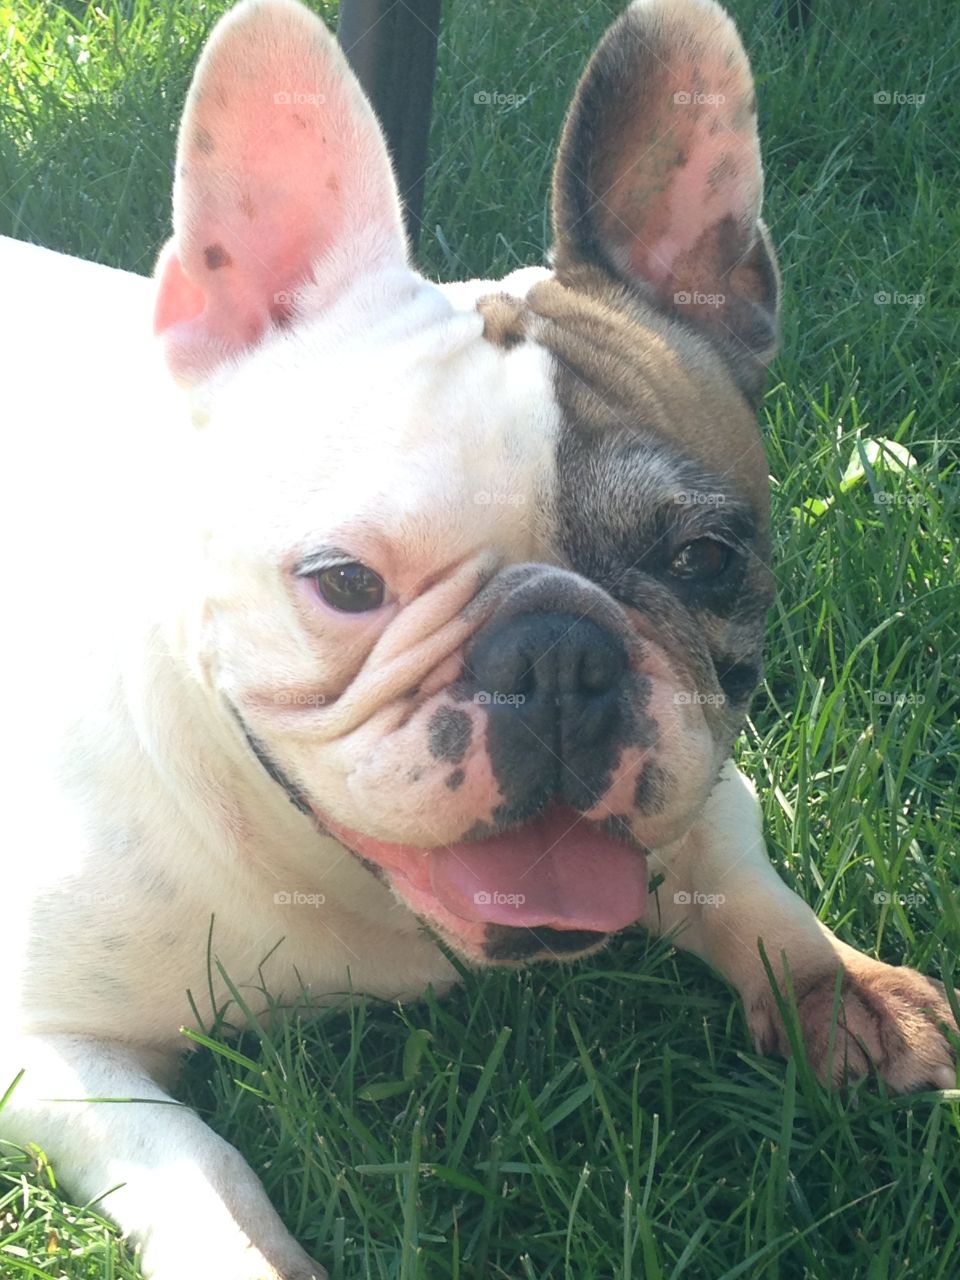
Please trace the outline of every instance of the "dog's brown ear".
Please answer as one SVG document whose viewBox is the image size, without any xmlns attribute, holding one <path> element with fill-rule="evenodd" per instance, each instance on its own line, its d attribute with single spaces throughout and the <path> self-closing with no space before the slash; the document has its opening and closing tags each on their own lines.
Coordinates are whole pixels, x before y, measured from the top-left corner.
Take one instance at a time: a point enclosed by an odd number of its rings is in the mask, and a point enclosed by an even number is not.
<svg viewBox="0 0 960 1280">
<path fill-rule="evenodd" d="M 762 178 L 753 82 L 748 60 L 733 22 L 714 0 L 636 0 L 607 32 L 580 81 L 564 127 L 553 182 L 554 261 L 558 274 L 582 262 L 599 266 L 713 340 L 727 358 L 741 386 L 752 400 L 762 390 L 764 371 L 777 346 L 778 272 L 766 228 L 760 219 Z"/>
</svg>

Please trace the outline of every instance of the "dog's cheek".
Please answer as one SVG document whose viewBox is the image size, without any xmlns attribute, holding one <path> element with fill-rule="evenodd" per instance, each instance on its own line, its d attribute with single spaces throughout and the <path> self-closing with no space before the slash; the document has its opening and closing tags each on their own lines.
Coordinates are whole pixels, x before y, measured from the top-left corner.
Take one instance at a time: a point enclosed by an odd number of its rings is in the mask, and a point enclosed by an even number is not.
<svg viewBox="0 0 960 1280">
<path fill-rule="evenodd" d="M 427 700 L 413 716 L 396 725 L 387 711 L 373 718 L 337 744 L 336 787 L 323 786 L 321 779 L 329 776 L 328 768 L 316 769 L 312 786 L 310 760 L 304 761 L 298 771 L 321 808 L 339 821 L 387 842 L 433 845 L 461 840 L 473 826 L 493 822 L 494 812 L 503 801 L 487 749 L 486 712 L 480 707 L 455 703 L 446 695 Z"/>
<path fill-rule="evenodd" d="M 637 839 L 652 848 L 671 841 L 688 828 L 707 797 L 721 759 L 721 733 L 714 732 L 708 720 L 709 697 L 690 687 L 690 679 L 678 673 L 660 647 L 647 643 L 627 690 L 630 735 L 611 774 L 610 783 L 596 806 L 586 815 L 593 820 L 625 819 Z"/>
</svg>

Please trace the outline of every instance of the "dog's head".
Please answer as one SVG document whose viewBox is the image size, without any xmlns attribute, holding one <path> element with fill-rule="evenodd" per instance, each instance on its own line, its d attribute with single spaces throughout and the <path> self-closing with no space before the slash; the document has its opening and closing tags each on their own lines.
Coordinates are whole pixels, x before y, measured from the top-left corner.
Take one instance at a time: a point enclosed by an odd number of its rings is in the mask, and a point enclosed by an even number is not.
<svg viewBox="0 0 960 1280">
<path fill-rule="evenodd" d="M 408 266 L 397 192 L 377 122 L 341 54 L 319 20 L 292 0 L 246 0 L 221 22 L 202 57 L 181 124 L 172 237 L 158 268 L 157 324 L 172 371 L 191 388 L 198 425 L 192 460 L 205 526 L 199 562 L 202 606 L 185 629 L 196 668 L 293 800 L 387 881 L 407 905 L 468 957 L 500 961 L 586 951 L 642 915 L 647 885 L 644 850 L 676 841 L 696 818 L 738 731 L 759 674 L 762 624 L 769 598 L 767 468 L 753 413 L 775 341 L 778 277 L 760 212 L 762 186 L 752 76 L 733 24 L 713 0 L 638 0 L 608 32 L 579 84 L 562 135 L 553 184 L 554 265 L 491 282 L 437 287 Z"/>
</svg>

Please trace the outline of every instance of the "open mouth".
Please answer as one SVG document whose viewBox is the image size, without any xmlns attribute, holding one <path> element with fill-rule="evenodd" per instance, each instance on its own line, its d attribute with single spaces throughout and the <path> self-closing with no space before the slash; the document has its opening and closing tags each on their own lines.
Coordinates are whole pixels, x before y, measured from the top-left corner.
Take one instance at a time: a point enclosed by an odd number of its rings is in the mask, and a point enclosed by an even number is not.
<svg viewBox="0 0 960 1280">
<path fill-rule="evenodd" d="M 622 842 L 569 806 L 551 804 L 538 817 L 493 836 L 430 848 L 383 842 L 325 820 L 328 829 L 359 856 L 385 869 L 401 896 L 415 895 L 419 908 L 427 898 L 467 924 L 495 924 L 521 928 L 545 927 L 562 931 L 615 932 L 639 920 L 645 909 L 648 877 L 645 853 Z"/>
</svg>

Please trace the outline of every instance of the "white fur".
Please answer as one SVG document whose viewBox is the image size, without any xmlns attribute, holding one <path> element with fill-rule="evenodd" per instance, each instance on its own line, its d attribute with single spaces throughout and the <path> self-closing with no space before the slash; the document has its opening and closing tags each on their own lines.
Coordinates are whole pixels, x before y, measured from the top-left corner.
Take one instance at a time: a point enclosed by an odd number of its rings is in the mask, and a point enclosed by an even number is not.
<svg viewBox="0 0 960 1280">
<path fill-rule="evenodd" d="M 411 914 L 348 850 L 319 832 L 258 763 L 230 709 L 282 748 L 325 815 L 419 845 L 400 828 L 442 821 L 414 797 L 405 813 L 409 756 L 385 746 L 423 698 L 455 679 L 469 608 L 501 569 L 546 562 L 571 581 L 547 536 L 559 417 L 547 353 L 535 342 L 506 351 L 483 337 L 477 297 L 502 287 L 522 297 L 546 272 L 437 288 L 404 265 L 397 202 L 377 130 L 343 62 L 318 22 L 288 0 L 244 4 L 200 67 L 236 90 L 252 51 L 288 51 L 302 80 L 314 74 L 346 122 L 351 221 L 321 221 L 292 323 L 250 349 L 190 310 L 192 289 L 233 317 L 233 295 L 262 320 L 269 279 L 259 284 L 257 254 L 231 239 L 233 264 L 204 275 L 223 200 L 230 202 L 235 171 L 205 168 L 210 150 L 189 130 L 209 127 L 216 146 L 244 155 L 243 134 L 194 91 L 187 109 L 186 178 L 178 183 L 173 241 L 165 256 L 159 288 L 166 359 L 190 392 L 178 392 L 147 336 L 153 289 L 148 281 L 4 240 L 0 347 L 6 359 L 3 541 L 6 626 L 2 798 L 6 982 L 0 1094 L 19 1071 L 25 1073 L 0 1118 L 3 1137 L 47 1150 L 68 1189 L 112 1216 L 140 1245 L 153 1280 L 308 1280 L 324 1274 L 288 1235 L 242 1159 L 187 1109 L 167 1105 L 193 997 L 205 1019 L 230 998 L 218 964 L 242 990 L 255 1015 L 263 1015 L 262 982 L 277 1001 L 299 997 L 303 983 L 318 1005 L 355 991 L 412 998 L 454 971 Z M 730 764 L 683 839 L 657 850 L 650 869 L 667 877 L 647 921 L 716 964 L 758 1009 L 764 978 L 756 937 L 772 928 L 796 973 L 850 957 L 765 862 L 755 795 Z M 290 568 L 319 544 L 334 544 L 381 568 L 393 595 L 372 617 L 327 613 L 300 595 Z M 648 636 L 659 719 L 687 794 L 700 804 L 716 761 L 699 709 L 677 710 L 670 659 Z M 709 914 L 696 892 L 726 895 L 734 910 Z M 228 43 L 251 23 L 267 23 L 250 45 Z M 680 5 L 688 23 L 716 6 Z"/>
</svg>

